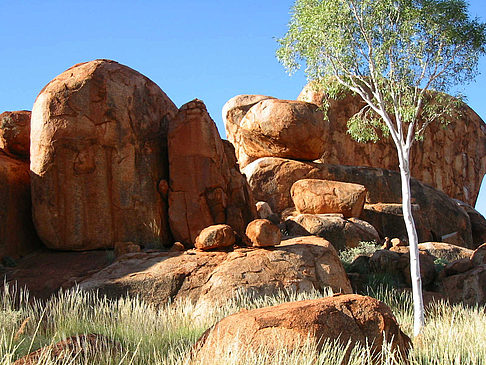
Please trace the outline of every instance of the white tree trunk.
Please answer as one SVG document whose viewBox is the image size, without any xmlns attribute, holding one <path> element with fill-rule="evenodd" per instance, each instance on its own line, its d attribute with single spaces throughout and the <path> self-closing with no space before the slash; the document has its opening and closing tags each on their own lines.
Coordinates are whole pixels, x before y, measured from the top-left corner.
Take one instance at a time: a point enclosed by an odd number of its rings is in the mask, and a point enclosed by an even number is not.
<svg viewBox="0 0 486 365">
<path fill-rule="evenodd" d="M 418 237 L 412 213 L 411 200 L 410 173 L 409 162 L 410 156 L 404 149 L 400 149 L 398 152 L 400 164 L 401 183 L 402 191 L 402 207 L 405 224 L 408 235 L 410 255 L 410 268 L 414 310 L 414 336 L 418 336 L 424 324 L 424 309 L 422 291 L 422 283 L 420 270 L 418 242 Z"/>
</svg>

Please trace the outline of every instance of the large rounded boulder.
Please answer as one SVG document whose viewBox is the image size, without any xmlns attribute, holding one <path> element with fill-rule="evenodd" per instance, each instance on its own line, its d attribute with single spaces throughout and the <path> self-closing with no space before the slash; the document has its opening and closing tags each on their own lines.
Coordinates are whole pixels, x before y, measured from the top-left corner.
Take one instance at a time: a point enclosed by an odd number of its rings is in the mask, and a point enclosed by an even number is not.
<svg viewBox="0 0 486 365">
<path fill-rule="evenodd" d="M 230 132 L 229 137 L 238 152 L 238 157 L 241 168 L 260 157 L 280 157 L 311 161 L 321 157 L 325 147 L 325 134 L 327 126 L 322 113 L 316 105 L 304 102 L 273 99 L 268 98 L 260 101 L 252 106 L 235 127 L 235 121 L 226 115 L 226 127 Z"/>
<path fill-rule="evenodd" d="M 358 345 L 369 346 L 372 356 L 378 355 L 385 344 L 389 344 L 398 357 L 405 358 L 412 345 L 407 335 L 403 333 L 389 307 L 374 298 L 357 295 L 340 295 L 319 299 L 286 303 L 280 305 L 252 310 L 244 310 L 223 319 L 204 333 L 195 346 L 194 357 L 201 363 L 222 363 L 227 359 L 237 356 L 241 358 L 262 351 L 273 354 L 280 350 L 292 351 L 302 349 L 307 345 L 319 351 L 327 341 L 336 341 L 347 348 L 345 358 L 349 356 L 353 348 Z"/>
<path fill-rule="evenodd" d="M 167 132 L 169 121 L 177 114 L 177 108 L 162 90 L 149 79 L 130 68 L 109 60 L 96 60 L 76 65 L 55 78 L 40 92 L 33 107 L 31 125 L 31 168 L 34 223 L 41 238 L 48 247 L 56 249 L 81 250 L 113 247 L 114 242 L 154 243 L 163 244 L 169 242 L 169 232 L 167 218 L 167 204 L 158 189 L 160 181 L 168 179 L 167 142 Z"/>
</svg>

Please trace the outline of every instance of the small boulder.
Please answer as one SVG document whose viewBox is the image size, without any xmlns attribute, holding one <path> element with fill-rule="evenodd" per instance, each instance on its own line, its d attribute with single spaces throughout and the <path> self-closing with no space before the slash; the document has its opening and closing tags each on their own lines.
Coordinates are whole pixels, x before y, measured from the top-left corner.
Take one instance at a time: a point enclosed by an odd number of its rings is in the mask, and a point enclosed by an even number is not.
<svg viewBox="0 0 486 365">
<path fill-rule="evenodd" d="M 349 247 L 357 247 L 361 241 L 374 241 L 378 242 L 379 238 L 378 234 L 374 228 L 366 222 L 354 218 L 346 219 L 341 215 L 323 214 L 316 215 L 310 214 L 301 214 L 294 217 L 289 217 L 285 222 L 287 233 L 291 236 L 300 236 L 313 235 L 321 237 L 331 242 L 337 250 L 343 250 Z"/>
<path fill-rule="evenodd" d="M 30 126 L 31 112 L 29 111 L 24 110 L 20 111 L 6 112 L 0 114 L 0 149 L 1 149 L 11 156 L 25 160 L 29 160 L 30 144 Z"/>
<path fill-rule="evenodd" d="M 302 179 L 293 184 L 291 190 L 291 196 L 297 210 L 303 214 L 319 214 L 334 213 L 343 214 L 345 218 L 354 217 L 360 217 L 364 204 L 367 191 L 363 185 L 342 182 L 316 179 Z"/>
<path fill-rule="evenodd" d="M 471 257 L 471 261 L 474 266 L 478 266 L 481 265 L 486 264 L 486 243 L 484 243 L 476 249 L 473 253 Z"/>
<path fill-rule="evenodd" d="M 230 357 L 236 356 L 243 358 L 250 353 L 260 351 L 272 354 L 281 349 L 289 351 L 297 350 L 309 343 L 319 351 L 327 340 L 335 340 L 345 346 L 349 343 L 346 355 L 346 359 L 356 345 L 369 345 L 373 356 L 379 354 L 385 342 L 391 344 L 391 349 L 405 359 L 412 345 L 410 340 L 401 330 L 389 307 L 374 298 L 357 295 L 340 295 L 320 299 L 286 303 L 275 306 L 251 310 L 244 310 L 223 319 L 203 334 L 196 344 L 194 356 L 198 363 L 222 363 Z"/>
<path fill-rule="evenodd" d="M 270 221 L 266 219 L 257 219 L 249 223 L 246 230 L 246 235 L 249 239 L 254 247 L 262 247 L 275 246 L 281 243 L 281 233 L 279 227 L 274 224 Z"/>
<path fill-rule="evenodd" d="M 220 225 L 216 225 L 210 226 L 202 230 L 195 240 L 195 247 L 200 250 L 209 250 L 219 248 L 228 247 L 232 246 L 235 242 L 235 235 L 232 228 L 228 225 L 222 224 Z"/>
<path fill-rule="evenodd" d="M 261 201 L 256 203 L 257 214 L 258 218 L 262 219 L 266 219 L 270 217 L 273 213 L 272 209 L 271 208 L 268 203 Z"/>
</svg>

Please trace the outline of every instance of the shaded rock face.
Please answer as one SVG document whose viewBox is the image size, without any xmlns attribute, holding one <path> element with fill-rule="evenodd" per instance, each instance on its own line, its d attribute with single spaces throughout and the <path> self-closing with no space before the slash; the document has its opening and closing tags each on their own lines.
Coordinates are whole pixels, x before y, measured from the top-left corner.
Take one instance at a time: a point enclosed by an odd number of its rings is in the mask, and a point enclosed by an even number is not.
<svg viewBox="0 0 486 365">
<path fill-rule="evenodd" d="M 296 208 L 300 213 L 309 214 L 321 214 L 334 213 L 343 214 L 345 218 L 354 217 L 359 217 L 362 212 L 366 196 L 366 188 L 361 185 L 333 181 L 314 179 L 304 179 L 298 181 L 292 185 L 291 192 L 292 199 Z"/>
<path fill-rule="evenodd" d="M 486 242 L 486 219 L 475 209 L 468 204 L 458 200 L 456 200 L 457 204 L 466 211 L 470 219 L 473 239 L 473 246 L 477 247 Z"/>
<path fill-rule="evenodd" d="M 319 351 L 326 340 L 337 340 L 344 345 L 351 344 L 345 357 L 349 356 L 353 346 L 370 344 L 373 355 L 379 354 L 384 343 L 391 343 L 391 348 L 405 358 L 411 346 L 411 341 L 400 329 L 397 322 L 390 309 L 383 303 L 373 298 L 356 295 L 341 295 L 332 297 L 305 301 L 286 303 L 276 306 L 250 310 L 244 310 L 223 319 L 210 329 L 204 333 L 195 346 L 195 358 L 203 363 L 221 363 L 239 350 L 242 357 L 248 352 L 261 350 L 272 353 L 282 347 L 289 351 L 296 350 L 310 342 Z"/>
<path fill-rule="evenodd" d="M 477 266 L 470 270 L 456 275 L 449 276 L 443 279 L 442 282 L 443 291 L 451 302 L 456 303 L 461 303 L 469 305 L 486 305 L 486 264 L 481 265 Z"/>
<path fill-rule="evenodd" d="M 167 151 L 167 132 L 169 121 L 177 114 L 177 108 L 161 89 L 153 82 L 136 71 L 112 61 L 97 60 L 74 66 L 51 81 L 40 93 L 33 107 L 31 133 L 31 168 L 34 223 L 41 238 L 48 247 L 58 249 L 81 250 L 113 247 L 114 242 L 123 242 L 168 244 L 170 239 L 167 217 L 167 204 L 158 190 L 159 182 L 167 179 L 168 172 Z"/>
<path fill-rule="evenodd" d="M 341 251 L 347 248 L 357 247 L 360 242 L 367 241 L 379 241 L 379 236 L 375 229 L 368 223 L 354 218 L 346 219 L 340 215 L 322 214 L 302 214 L 297 216 L 287 219 L 285 223 L 287 233 L 292 236 L 302 236 L 313 235 L 321 237 L 331 242 L 336 249 Z"/>
<path fill-rule="evenodd" d="M 40 242 L 36 234 L 32 219 L 30 188 L 29 166 L 27 162 L 21 161 L 10 157 L 0 151 L 0 259 L 6 256 L 17 258 L 27 254 L 39 247 Z"/>
<path fill-rule="evenodd" d="M 5 112 L 0 115 L 0 148 L 8 154 L 17 158 L 28 161 L 29 157 L 30 143 L 30 128 L 31 112 L 24 110 L 22 111 Z"/>
<path fill-rule="evenodd" d="M 203 102 L 199 100 L 194 100 L 181 107 L 176 117 L 171 123 L 168 134 L 169 148 L 170 181 L 169 200 L 169 213 L 170 227 L 175 240 L 181 242 L 187 247 L 192 247 L 198 234 L 206 227 L 217 224 L 228 224 L 239 234 L 243 236 L 248 222 L 256 217 L 256 208 L 246 181 L 237 168 L 234 150 L 228 143 L 224 143 L 220 137 L 214 122 L 209 115 Z"/>
<path fill-rule="evenodd" d="M 286 290 L 298 292 L 309 292 L 315 290 L 322 290 L 328 286 L 335 292 L 352 293 L 351 286 L 336 251 L 328 241 L 315 237 L 302 237 L 285 241 L 280 246 L 264 249 L 237 249 L 232 252 L 202 251 L 187 251 L 183 253 L 145 253 L 126 255 L 118 261 L 81 282 L 80 287 L 86 290 L 96 290 L 113 298 L 128 294 L 140 296 L 144 300 L 159 306 L 171 300 L 188 299 L 201 306 L 224 302 L 235 298 L 239 292 L 257 297 L 275 294 L 280 290 Z"/>
<path fill-rule="evenodd" d="M 320 179 L 340 181 L 363 185 L 368 191 L 366 199 L 368 204 L 383 203 L 401 203 L 401 185 L 399 173 L 393 171 L 376 168 L 335 165 L 320 163 L 295 161 L 287 159 L 267 157 L 256 160 L 242 170 L 248 180 L 255 199 L 268 202 L 274 212 L 280 213 L 285 209 L 293 206 L 290 193 L 292 185 L 297 181 L 303 179 Z M 438 241 L 442 236 L 457 232 L 461 238 L 464 247 L 474 248 L 469 217 L 465 211 L 457 205 L 455 201 L 443 193 L 414 179 L 411 180 L 412 200 L 420 209 L 419 213 L 423 217 L 420 241 Z"/>
<path fill-rule="evenodd" d="M 478 115 L 470 108 L 465 106 L 461 113 L 449 120 L 450 124 L 445 128 L 435 122 L 426 128 L 424 140 L 415 142 L 411 152 L 411 172 L 413 177 L 430 185 L 444 192 L 451 197 L 462 200 L 473 206 L 476 202 L 483 176 L 486 172 L 486 125 Z M 353 140 L 347 132 L 346 122 L 365 105 L 359 96 L 347 95 L 341 100 L 328 100 L 330 106 L 328 111 L 329 127 L 327 131 L 326 140 L 334 142 L 326 145 L 326 149 L 321 160 L 331 164 L 378 167 L 393 170 L 398 170 L 398 160 L 394 145 L 391 139 L 367 144 L 361 144 Z M 325 97 L 323 93 L 315 90 L 312 85 L 307 85 L 297 99 L 321 105 Z"/>
</svg>

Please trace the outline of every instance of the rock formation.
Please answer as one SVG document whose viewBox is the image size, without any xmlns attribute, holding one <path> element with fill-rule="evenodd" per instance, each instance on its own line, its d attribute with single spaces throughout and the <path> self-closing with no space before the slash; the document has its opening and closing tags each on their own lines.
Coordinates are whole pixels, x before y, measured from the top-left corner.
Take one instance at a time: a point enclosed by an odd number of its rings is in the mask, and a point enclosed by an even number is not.
<svg viewBox="0 0 486 365">
<path fill-rule="evenodd" d="M 280 349 L 292 351 L 310 344 L 319 351 L 327 340 L 336 341 L 344 346 L 349 345 L 345 356 L 345 360 L 356 345 L 370 345 L 372 356 L 377 356 L 385 343 L 390 343 L 392 349 L 405 359 L 412 345 L 410 339 L 401 330 L 389 307 L 374 298 L 355 295 L 340 295 L 320 299 L 287 303 L 275 306 L 251 310 L 244 310 L 223 319 L 210 329 L 206 331 L 196 344 L 194 358 L 203 363 L 220 363 L 234 355 L 237 350 L 239 358 L 245 358 L 250 352 L 264 351 L 271 354 Z"/>
<path fill-rule="evenodd" d="M 267 247 L 279 245 L 281 241 L 281 233 L 279 227 L 270 221 L 266 219 L 256 219 L 248 224 L 246 231 L 246 235 L 251 243 L 252 247 Z"/>
<path fill-rule="evenodd" d="M 363 185 L 368 190 L 366 200 L 368 204 L 385 203 L 401 203 L 400 174 L 393 171 L 376 168 L 334 165 L 321 163 L 305 162 L 272 157 L 258 159 L 241 170 L 246 175 L 255 199 L 268 202 L 274 212 L 280 213 L 293 205 L 290 192 L 292 185 L 297 181 L 303 179 L 322 179 L 339 181 Z M 417 226 L 424 227 L 418 232 L 420 241 L 439 241 L 442 236 L 457 232 L 460 244 L 465 247 L 474 248 L 470 221 L 466 212 L 458 206 L 456 202 L 443 193 L 412 178 L 411 184 L 413 203 L 417 205 L 420 214 L 415 217 L 421 219 Z M 397 236 L 386 231 L 380 233 L 384 236 Z"/>
<path fill-rule="evenodd" d="M 200 234 L 196 238 L 195 243 L 195 247 L 200 250 L 204 250 L 204 251 L 218 248 L 231 247 L 235 242 L 235 235 L 232 229 L 229 225 L 222 224 L 210 226 L 202 230 Z"/>
<path fill-rule="evenodd" d="M 29 168 L 28 162 L 15 159 L 0 151 L 0 260 L 6 256 L 17 258 L 26 254 L 38 247 L 40 243 L 36 234 L 32 220 Z"/>
<path fill-rule="evenodd" d="M 31 111 L 22 110 L 24 111 L 5 112 L 0 115 L 0 148 L 6 153 L 15 158 L 27 161 L 29 160 L 30 141 L 30 129 Z"/>
<path fill-rule="evenodd" d="M 209 115 L 203 102 L 199 100 L 194 100 L 181 107 L 177 116 L 171 123 L 168 134 L 170 175 L 169 206 L 169 217 L 171 230 L 175 240 L 182 242 L 187 247 L 192 247 L 198 234 L 202 229 L 215 224 L 228 224 L 243 237 L 247 223 L 256 217 L 256 209 L 246 181 L 237 168 L 233 149 L 221 140 L 215 124 Z"/>
<path fill-rule="evenodd" d="M 351 287 L 343 267 L 335 250 L 329 242 L 321 238 L 313 237 L 301 237 L 284 241 L 281 245 L 264 249 L 255 249 L 251 248 L 237 249 L 231 252 L 219 251 L 202 251 L 170 252 L 129 254 L 80 283 L 80 287 L 85 290 L 96 290 L 113 298 L 125 295 L 138 295 L 144 300 L 155 305 L 161 305 L 170 301 L 189 299 L 202 308 L 206 305 L 217 305 L 237 297 L 238 293 L 246 294 L 255 297 L 274 295 L 279 291 L 286 290 L 299 293 L 321 290 L 328 286 L 335 292 L 351 293 Z"/>
<path fill-rule="evenodd" d="M 416 141 L 411 153 L 411 170 L 413 177 L 442 191 L 451 197 L 461 200 L 473 206 L 477 198 L 483 177 L 486 172 L 486 125 L 478 115 L 465 104 L 463 110 L 457 110 L 454 117 L 447 118 L 449 123 L 446 128 L 437 123 L 433 123 L 427 127 L 423 141 Z M 342 98 L 337 100 L 332 99 L 326 100 L 329 104 L 328 114 L 329 124 L 325 138 L 334 143 L 327 143 L 325 151 L 321 160 L 330 164 L 377 167 L 392 170 L 398 170 L 398 160 L 395 148 L 391 140 L 381 140 L 376 143 L 361 144 L 353 140 L 347 132 L 346 122 L 365 105 L 358 95 L 346 95 Z M 309 102 L 321 106 L 326 96 L 309 83 L 302 91 L 297 100 Z"/>
<path fill-rule="evenodd" d="M 167 217 L 167 205 L 158 189 L 159 181 L 168 179 L 167 146 L 167 132 L 169 121 L 177 114 L 177 108 L 161 89 L 153 82 L 136 71 L 112 61 L 98 60 L 74 66 L 52 80 L 38 95 L 32 113 L 31 140 L 31 168 L 34 223 L 41 238 L 48 247 L 58 249 L 81 250 L 113 247 L 114 242 L 124 242 L 170 244 Z"/>
</svg>

